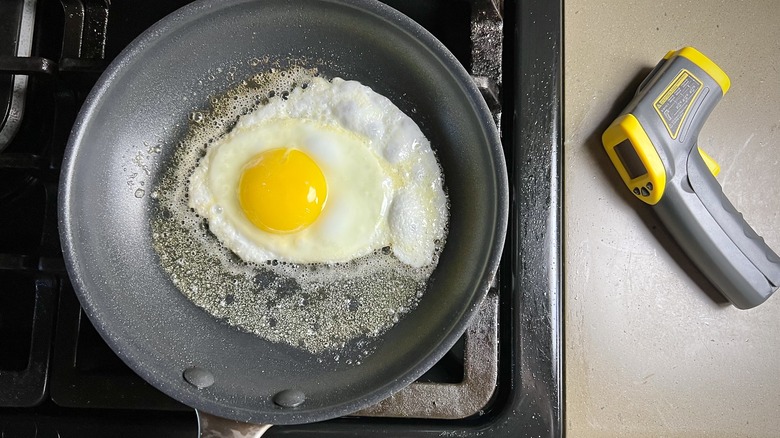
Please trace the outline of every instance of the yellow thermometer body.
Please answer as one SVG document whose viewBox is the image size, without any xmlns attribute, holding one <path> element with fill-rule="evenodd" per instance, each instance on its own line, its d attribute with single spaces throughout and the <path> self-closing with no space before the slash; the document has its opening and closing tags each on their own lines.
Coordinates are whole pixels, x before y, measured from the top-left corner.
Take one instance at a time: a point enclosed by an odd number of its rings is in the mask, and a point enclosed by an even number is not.
<svg viewBox="0 0 780 438">
<path fill-rule="evenodd" d="M 681 247 L 720 292 L 739 308 L 751 308 L 763 302 L 780 286 L 780 259 L 753 230 L 725 196 L 715 177 L 719 170 L 718 164 L 697 147 L 697 138 L 705 120 L 730 87 L 729 77 L 713 62 L 691 46 L 668 53 L 642 82 L 633 100 L 603 134 L 601 142 L 624 183 L 635 196 L 651 206 Z"/>
</svg>

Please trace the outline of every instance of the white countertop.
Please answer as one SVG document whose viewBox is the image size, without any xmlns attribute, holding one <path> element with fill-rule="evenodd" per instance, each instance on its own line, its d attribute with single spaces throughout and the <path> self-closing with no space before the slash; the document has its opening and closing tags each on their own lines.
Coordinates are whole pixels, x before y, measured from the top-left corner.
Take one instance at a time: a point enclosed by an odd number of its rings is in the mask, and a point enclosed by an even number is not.
<svg viewBox="0 0 780 438">
<path fill-rule="evenodd" d="M 780 10 L 778 1 L 601 1 L 573 0 L 564 2 L 565 230 L 565 418 L 568 437 L 744 436 L 780 437 L 780 291 L 756 309 L 744 311 L 726 303 L 679 249 L 649 207 L 635 199 L 624 186 L 602 148 L 600 135 L 632 94 L 643 70 L 652 67 L 670 50 L 693 45 L 720 66 L 731 77 L 731 88 L 705 123 L 698 144 L 721 164 L 720 182 L 728 198 L 775 251 L 780 252 Z"/>
</svg>

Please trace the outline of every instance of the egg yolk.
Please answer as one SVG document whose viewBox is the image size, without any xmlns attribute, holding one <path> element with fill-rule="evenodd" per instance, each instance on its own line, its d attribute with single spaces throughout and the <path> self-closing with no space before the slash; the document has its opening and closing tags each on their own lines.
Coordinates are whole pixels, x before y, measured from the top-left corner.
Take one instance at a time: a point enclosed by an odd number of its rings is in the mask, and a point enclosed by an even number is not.
<svg viewBox="0 0 780 438">
<path fill-rule="evenodd" d="M 262 152 L 244 166 L 238 189 L 240 205 L 246 216 L 255 226 L 266 231 L 278 233 L 288 233 L 298 231 L 312 224 L 319 216 L 324 206 L 327 196 L 327 185 L 324 175 L 315 161 L 306 154 L 296 149 L 279 148 Z"/>
</svg>

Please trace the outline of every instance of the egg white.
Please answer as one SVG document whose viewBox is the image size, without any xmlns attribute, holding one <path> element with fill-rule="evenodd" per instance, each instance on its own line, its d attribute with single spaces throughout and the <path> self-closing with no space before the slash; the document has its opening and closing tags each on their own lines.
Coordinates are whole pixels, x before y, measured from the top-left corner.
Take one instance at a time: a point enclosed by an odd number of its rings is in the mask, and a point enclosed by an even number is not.
<svg viewBox="0 0 780 438">
<path fill-rule="evenodd" d="M 348 261 L 389 245 L 395 256 L 408 265 L 420 267 L 432 262 L 437 244 L 445 237 L 448 215 L 447 200 L 442 187 L 441 171 L 428 141 L 414 122 L 386 98 L 357 82 L 334 79 L 330 81 L 315 77 L 303 88 L 295 88 L 285 100 L 279 96 L 238 121 L 232 132 L 210 146 L 190 178 L 189 205 L 201 216 L 208 220 L 210 230 L 226 247 L 248 262 L 261 263 L 276 260 L 298 263 L 331 263 Z M 237 189 L 243 166 L 261 152 L 280 147 L 293 147 L 306 153 L 317 163 L 326 179 L 328 192 L 326 204 L 320 216 L 313 224 L 296 233 L 278 234 L 258 229 L 246 218 L 239 204 Z"/>
</svg>

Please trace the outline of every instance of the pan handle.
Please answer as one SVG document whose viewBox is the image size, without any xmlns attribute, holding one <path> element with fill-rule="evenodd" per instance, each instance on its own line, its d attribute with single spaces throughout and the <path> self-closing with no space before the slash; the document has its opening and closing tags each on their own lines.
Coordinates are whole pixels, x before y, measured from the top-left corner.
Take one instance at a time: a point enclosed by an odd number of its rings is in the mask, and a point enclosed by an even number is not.
<svg viewBox="0 0 780 438">
<path fill-rule="evenodd" d="M 216 416 L 197 410 L 196 413 L 198 420 L 199 438 L 259 438 L 273 425 L 267 424 L 255 424 L 245 423 Z"/>
</svg>

